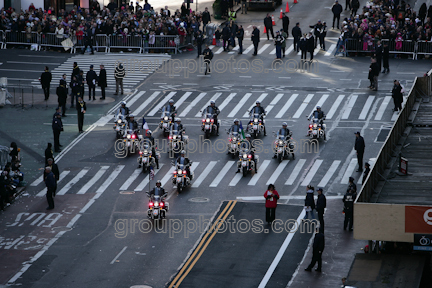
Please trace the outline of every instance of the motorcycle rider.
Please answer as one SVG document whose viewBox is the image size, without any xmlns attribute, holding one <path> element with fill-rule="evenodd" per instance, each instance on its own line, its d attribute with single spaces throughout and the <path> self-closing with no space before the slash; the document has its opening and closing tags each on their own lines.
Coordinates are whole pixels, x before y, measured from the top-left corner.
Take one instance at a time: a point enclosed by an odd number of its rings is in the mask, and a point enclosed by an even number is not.
<svg viewBox="0 0 432 288">
<path fill-rule="evenodd" d="M 219 137 L 219 129 L 218 116 L 220 112 L 220 111 L 216 105 L 215 107 L 215 101 L 211 100 L 210 103 L 210 105 L 206 107 L 203 113 L 204 115 L 207 114 L 212 114 L 215 124 L 216 122 L 217 128 L 217 134 Z"/>
<path fill-rule="evenodd" d="M 263 125 L 264 125 L 264 136 L 266 136 L 266 130 L 264 120 L 265 111 L 263 107 L 261 107 L 260 102 L 261 101 L 256 101 L 256 106 L 253 107 L 250 112 L 250 115 L 253 116 L 253 114 L 259 114 Z"/>
<path fill-rule="evenodd" d="M 318 111 L 318 119 L 320 124 L 323 124 L 323 119 L 324 121 L 326 116 L 325 114 L 321 109 L 320 105 L 315 108 L 317 109 L 313 111 L 311 115 L 308 119 L 309 120 L 313 118 L 316 111 L 317 113 Z M 322 127 L 323 129 L 325 128 L 323 127 Z"/>
<path fill-rule="evenodd" d="M 163 187 L 161 187 L 161 181 L 159 180 L 157 180 L 156 185 L 149 193 L 151 198 L 156 195 L 161 197 L 161 199 L 166 197 L 167 193 L 165 191 Z"/>
<path fill-rule="evenodd" d="M 129 114 L 129 118 L 127 126 L 128 129 L 133 130 L 133 132 L 137 134 L 138 132 L 139 134 L 139 127 L 137 121 L 134 120 L 134 116 L 133 114 Z"/>
<path fill-rule="evenodd" d="M 172 117 L 171 121 L 174 122 L 174 118 L 176 113 L 176 107 L 174 105 L 174 101 L 175 100 L 171 99 L 169 100 L 169 104 L 163 108 L 162 112 L 169 112 L 170 114 L 171 119 Z"/>
<path fill-rule="evenodd" d="M 130 113 L 130 109 L 126 106 L 126 102 L 124 101 L 121 102 L 121 106 L 117 111 L 116 116 L 120 114 L 121 114 L 126 117 L 128 117 Z"/>
<path fill-rule="evenodd" d="M 157 167 L 155 168 L 159 169 L 159 164 L 158 159 L 156 153 L 155 140 L 153 136 L 152 135 L 152 131 L 150 130 L 147 131 L 147 136 L 145 137 L 144 142 L 145 143 L 149 145 L 151 145 L 152 153 L 153 158 L 154 156 L 155 162 Z"/>
<path fill-rule="evenodd" d="M 182 131 L 184 128 L 183 129 L 183 124 L 181 124 L 181 119 L 179 118 L 175 118 L 175 122 L 171 127 L 171 133 L 173 133 L 173 131 L 177 131 L 177 135 L 181 136 L 180 137 L 181 142 L 183 139 L 182 135 Z"/>
<path fill-rule="evenodd" d="M 185 169 L 187 173 L 187 178 L 188 176 L 191 181 L 192 179 L 192 177 L 190 171 L 190 166 L 191 160 L 190 162 L 189 158 L 185 157 L 185 150 L 182 150 L 180 154 L 182 154 L 177 158 L 176 163 L 179 164 L 184 165 L 184 169 Z"/>
<path fill-rule="evenodd" d="M 284 141 L 289 137 L 290 131 L 287 127 L 287 123 L 285 122 L 282 123 L 282 128 L 279 129 L 277 133 L 277 139 L 280 139 L 280 137 L 284 137 L 283 139 Z M 276 150 L 273 157 L 274 158 L 278 157 L 277 156 Z"/>
<path fill-rule="evenodd" d="M 243 140 L 240 145 L 240 149 L 243 150 L 247 150 L 247 153 L 251 155 L 255 165 L 255 173 L 257 173 L 257 164 L 254 153 L 255 151 L 255 149 L 252 142 L 250 134 L 246 134 L 246 139 Z M 240 173 L 240 167 L 238 167 L 238 169 L 236 173 Z"/>
<path fill-rule="evenodd" d="M 238 119 L 234 119 L 233 123 L 234 123 L 229 129 L 227 133 L 238 132 L 238 133 L 240 132 L 240 128 L 239 121 Z"/>
</svg>

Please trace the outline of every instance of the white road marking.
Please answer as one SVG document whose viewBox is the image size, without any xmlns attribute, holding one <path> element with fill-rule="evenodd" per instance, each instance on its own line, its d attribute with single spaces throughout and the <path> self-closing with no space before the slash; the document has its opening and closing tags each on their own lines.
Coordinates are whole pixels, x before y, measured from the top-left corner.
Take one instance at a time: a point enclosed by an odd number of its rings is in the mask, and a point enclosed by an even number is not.
<svg viewBox="0 0 432 288">
<path fill-rule="evenodd" d="M 217 161 L 211 161 L 207 166 L 202 172 L 199 177 L 195 180 L 191 187 L 195 187 L 193 188 L 199 187 L 206 177 L 210 175 L 210 173 L 214 167 L 217 163 Z"/>
<path fill-rule="evenodd" d="M 142 172 L 142 168 L 137 168 L 139 169 L 135 169 L 131 176 L 126 180 L 120 188 L 119 190 L 124 191 L 128 189 L 129 187 L 136 179 Z"/>
<path fill-rule="evenodd" d="M 150 112 L 148 115 L 149 116 L 154 116 L 169 100 L 177 93 L 175 92 L 171 92 L 163 98 Z M 159 92 L 154 92 L 157 93 L 159 94 Z"/>
<path fill-rule="evenodd" d="M 139 106 L 136 110 L 132 111 L 137 117 L 141 117 L 139 115 L 149 104 L 154 102 L 154 99 L 162 92 L 154 92 L 146 101 Z"/>
<path fill-rule="evenodd" d="M 192 102 L 187 105 L 180 115 L 179 117 L 185 117 L 190 110 L 194 107 L 195 107 L 197 103 L 205 97 L 207 93 L 200 93 Z"/>
<path fill-rule="evenodd" d="M 292 185 L 299 174 L 306 161 L 306 159 L 300 159 L 293 170 L 293 171 L 290 176 L 285 183 L 285 185 Z"/>
<path fill-rule="evenodd" d="M 279 112 L 275 117 L 276 118 L 282 118 L 282 117 L 285 113 L 288 110 L 295 100 L 299 95 L 300 94 L 293 94 L 285 104 Z"/>
<path fill-rule="evenodd" d="M 250 97 L 253 94 L 251 93 L 246 93 L 239 102 L 234 108 L 228 115 L 227 117 L 234 117 L 235 115 L 243 106 Z"/>
<path fill-rule="evenodd" d="M 93 178 L 82 187 L 76 194 L 84 194 L 98 181 L 109 168 L 109 166 L 102 166 L 100 170 L 95 174 Z"/>
<path fill-rule="evenodd" d="M 228 161 L 225 165 L 221 170 L 218 175 L 214 178 L 213 182 L 211 183 L 209 187 L 217 187 L 220 182 L 228 172 L 231 167 L 235 162 L 236 161 Z"/>
<path fill-rule="evenodd" d="M 202 112 L 200 112 L 200 111 L 204 111 L 206 107 L 210 105 L 210 101 L 212 100 L 216 102 L 216 100 L 223 94 L 221 93 L 216 93 L 212 98 L 211 100 L 207 101 L 207 102 L 197 114 L 196 113 L 195 117 L 202 117 Z"/>
<path fill-rule="evenodd" d="M 349 177 L 351 177 L 357 164 L 357 160 L 356 158 L 352 158 L 347 168 L 341 181 L 341 184 L 348 184 L 349 182 Z"/>
<path fill-rule="evenodd" d="M 322 107 L 325 102 L 329 96 L 329 94 L 323 94 L 323 95 L 320 99 L 316 105 L 317 106 L 318 106 Z M 308 116 L 311 115 L 313 115 L 311 114 L 315 111 L 316 107 L 314 107 Z"/>
<path fill-rule="evenodd" d="M 175 104 L 176 108 L 179 109 L 179 108 L 187 99 L 192 93 L 193 92 L 186 92 Z"/>
<path fill-rule="evenodd" d="M 261 101 L 260 102 L 264 101 L 264 100 L 268 94 L 269 93 L 264 93 L 262 94 L 261 94 L 259 98 L 255 101 L 252 107 L 249 107 L 251 108 L 247 110 L 248 112 L 247 112 L 242 116 L 245 118 L 247 118 L 249 115 L 249 111 L 251 110 L 257 101 Z M 268 113 L 268 110 L 267 111 Z"/>
<path fill-rule="evenodd" d="M 300 106 L 299 108 L 293 116 L 293 118 L 294 118 L 298 119 L 304 112 L 304 111 L 312 99 L 314 95 L 315 94 L 308 94 L 306 98 L 305 98 L 303 102 Z"/>
<path fill-rule="evenodd" d="M 258 50 L 257 54 L 262 54 L 270 45 L 271 44 L 266 44 L 264 45 Z"/>
<path fill-rule="evenodd" d="M 125 165 L 118 165 L 105 181 L 98 189 L 94 198 L 95 199 L 99 198 L 101 194 L 105 192 L 105 191 L 112 183 L 121 172 L 124 169 Z"/>
<path fill-rule="evenodd" d="M 342 162 L 339 160 L 335 160 L 327 171 L 325 175 L 322 179 L 318 185 L 318 187 L 323 188 L 327 185 L 329 181 L 337 169 L 339 165 Z"/>
<path fill-rule="evenodd" d="M 359 119 L 360 120 L 365 120 L 370 109 L 372 105 L 375 98 L 375 96 L 370 95 L 367 100 L 360 114 Z"/>
<path fill-rule="evenodd" d="M 330 56 L 332 55 L 335 48 L 336 48 L 336 44 L 332 44 L 328 50 L 326 52 L 324 56 Z"/>
<path fill-rule="evenodd" d="M 122 253 L 124 253 L 124 252 L 127 248 L 127 246 L 125 246 L 117 255 L 110 263 L 110 264 L 114 264 L 117 259 L 119 258 Z"/>
<path fill-rule="evenodd" d="M 266 108 L 267 108 L 267 116 L 268 114 L 269 116 L 270 112 L 278 102 L 284 95 L 285 94 L 277 94 L 271 102 Z M 248 115 L 247 113 L 246 116 Z"/>
<path fill-rule="evenodd" d="M 68 170 L 64 170 L 66 171 L 61 172 L 59 177 L 59 181 L 56 183 L 58 184 L 71 172 Z M 48 188 L 45 188 L 35 196 L 40 197 L 41 197 L 46 195 L 47 189 Z M 43 176 L 42 177 L 43 179 Z"/>
<path fill-rule="evenodd" d="M 243 178 L 243 174 L 242 173 L 239 173 L 235 174 L 235 175 L 229 184 L 230 187 L 236 186 L 241 179 Z"/>
<path fill-rule="evenodd" d="M 379 121 L 381 120 L 385 111 L 386 110 L 389 103 L 392 98 L 391 96 L 386 96 L 383 101 L 374 119 L 374 120 Z"/>
<path fill-rule="evenodd" d="M 246 54 L 253 50 L 254 48 L 253 44 L 251 45 L 247 48 L 247 49 L 243 51 L 243 54 Z"/>
<path fill-rule="evenodd" d="M 139 191 L 143 191 L 149 183 L 149 175 L 146 175 L 146 176 L 142 182 L 134 189 L 135 192 Z M 165 164 L 160 164 L 159 169 L 155 169 L 155 179 L 156 177 L 156 176 L 160 171 L 164 165 Z"/>
<path fill-rule="evenodd" d="M 230 94 L 229 94 L 227 98 L 223 101 L 221 105 L 218 107 L 221 112 L 229 103 L 235 96 L 238 93 L 232 93 Z"/>
<path fill-rule="evenodd" d="M 343 115 L 342 115 L 341 119 L 348 119 L 353 107 L 354 107 L 356 101 L 358 97 L 358 95 L 352 95 L 349 101 L 348 105 L 344 111 Z"/>
<path fill-rule="evenodd" d="M 321 165 L 323 161 L 324 160 L 317 159 L 306 176 L 301 185 L 302 186 L 306 186 L 310 184 L 311 184 L 312 180 L 313 180 L 316 173 Z"/>
<path fill-rule="evenodd" d="M 326 119 L 332 119 L 332 118 L 337 110 L 337 109 L 343 100 L 345 96 L 346 95 L 339 95 L 335 102 L 334 103 L 326 116 Z"/>
<path fill-rule="evenodd" d="M 78 182 L 83 176 L 85 176 L 90 169 L 91 168 L 84 168 L 69 182 L 58 192 L 57 191 L 56 196 L 59 195 L 63 195 L 65 194 L 70 190 L 72 186 Z"/>
<path fill-rule="evenodd" d="M 274 172 L 273 171 L 272 175 L 267 182 L 266 185 L 273 184 L 274 184 L 287 165 L 290 161 L 288 160 L 283 160 L 278 166 Z"/>
<path fill-rule="evenodd" d="M 249 181 L 248 185 L 252 186 L 256 185 L 256 184 L 261 176 L 267 168 L 271 161 L 272 160 L 264 160 L 262 164 L 259 166 L 258 167 L 257 173 L 256 173 L 251 177 L 253 178 Z"/>
</svg>

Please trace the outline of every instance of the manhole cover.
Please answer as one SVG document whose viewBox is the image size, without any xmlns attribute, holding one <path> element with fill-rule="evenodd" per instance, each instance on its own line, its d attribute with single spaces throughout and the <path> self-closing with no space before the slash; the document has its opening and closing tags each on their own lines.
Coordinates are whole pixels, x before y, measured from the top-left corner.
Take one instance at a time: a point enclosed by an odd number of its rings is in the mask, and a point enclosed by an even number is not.
<svg viewBox="0 0 432 288">
<path fill-rule="evenodd" d="M 188 200 L 191 202 L 209 202 L 209 199 L 207 198 L 199 197 L 195 197 L 197 198 L 192 198 Z"/>
<path fill-rule="evenodd" d="M 120 191 L 120 194 L 128 195 L 133 194 L 135 194 L 135 191 Z"/>
</svg>

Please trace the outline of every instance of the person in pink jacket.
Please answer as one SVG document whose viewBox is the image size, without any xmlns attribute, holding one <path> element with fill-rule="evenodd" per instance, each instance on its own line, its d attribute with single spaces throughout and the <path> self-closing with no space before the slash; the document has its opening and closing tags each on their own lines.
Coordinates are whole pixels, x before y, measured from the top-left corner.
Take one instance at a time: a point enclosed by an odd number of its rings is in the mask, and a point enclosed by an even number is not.
<svg viewBox="0 0 432 288">
<path fill-rule="evenodd" d="M 266 222 L 270 225 L 275 219 L 275 212 L 277 205 L 277 201 L 280 197 L 273 184 L 268 185 L 268 190 L 264 193 L 264 197 L 266 200 L 265 206 L 266 208 Z"/>
</svg>

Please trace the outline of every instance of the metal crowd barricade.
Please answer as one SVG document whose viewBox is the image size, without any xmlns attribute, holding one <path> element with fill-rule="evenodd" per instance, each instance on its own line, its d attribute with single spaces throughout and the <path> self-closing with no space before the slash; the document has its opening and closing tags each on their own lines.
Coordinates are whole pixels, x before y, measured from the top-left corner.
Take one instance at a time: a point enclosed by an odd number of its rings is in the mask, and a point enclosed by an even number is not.
<svg viewBox="0 0 432 288">
<path fill-rule="evenodd" d="M 101 48 L 105 49 L 105 54 L 108 50 L 109 45 L 109 40 L 107 35 L 103 34 L 96 34 L 94 38 L 94 45 L 98 51 L 99 48 Z"/>
<path fill-rule="evenodd" d="M 41 39 L 40 40 L 40 46 L 43 47 L 63 47 L 62 42 L 63 41 L 70 36 L 63 34 L 48 33 L 44 33 L 40 35 Z"/>
<path fill-rule="evenodd" d="M 112 35 L 108 36 L 109 40 L 108 53 L 110 52 L 111 48 L 113 48 L 118 49 L 116 48 L 125 49 L 139 49 L 139 53 L 142 53 L 143 48 L 142 47 L 142 37 L 139 35 L 129 35 L 125 36 L 121 34 L 117 34 L 119 35 Z"/>
<path fill-rule="evenodd" d="M 17 31 L 11 31 L 7 30 L 9 31 L 5 31 L 5 42 L 6 44 L 27 45 L 35 47 L 37 51 L 38 50 L 40 49 L 39 42 L 39 37 L 40 35 L 36 32 L 29 32 L 21 31 L 23 32 Z"/>
<path fill-rule="evenodd" d="M 1 31 L 0 29 L 0 49 L 6 49 L 6 40 L 5 31 Z"/>
<path fill-rule="evenodd" d="M 395 40 L 387 40 L 385 39 L 381 41 L 383 43 L 387 42 L 389 46 L 389 53 L 394 54 L 411 54 L 413 55 L 413 59 L 416 59 L 416 42 L 411 40 L 406 40 L 402 41 L 402 45 L 400 47 Z"/>
<path fill-rule="evenodd" d="M 163 52 L 165 50 L 174 50 L 174 53 L 177 54 L 177 47 L 178 47 L 176 39 L 179 36 L 173 35 L 156 35 L 155 38 L 155 43 L 153 44 L 149 44 L 147 49 L 152 50 L 159 51 Z M 143 51 L 146 52 L 148 51 Z"/>
<path fill-rule="evenodd" d="M 432 55 L 432 41 L 418 41 L 417 44 L 417 50 L 416 54 L 419 55 Z"/>
<path fill-rule="evenodd" d="M 99 48 L 103 48 L 106 54 L 108 52 L 109 42 L 108 36 L 104 34 L 98 34 L 94 36 L 93 43 L 92 42 L 93 48 L 97 51 L 99 51 Z M 83 37 L 79 40 L 78 40 L 76 35 L 72 35 L 74 36 L 71 36 L 71 40 L 74 45 L 72 49 L 71 48 L 71 53 L 76 53 L 78 49 L 80 53 L 85 46 L 85 38 Z"/>
<path fill-rule="evenodd" d="M 346 52 L 357 52 L 355 53 L 362 51 L 362 41 L 358 39 L 354 39 L 348 38 L 350 39 L 346 39 Z"/>
</svg>

